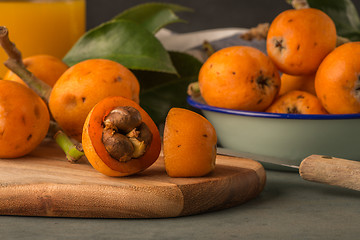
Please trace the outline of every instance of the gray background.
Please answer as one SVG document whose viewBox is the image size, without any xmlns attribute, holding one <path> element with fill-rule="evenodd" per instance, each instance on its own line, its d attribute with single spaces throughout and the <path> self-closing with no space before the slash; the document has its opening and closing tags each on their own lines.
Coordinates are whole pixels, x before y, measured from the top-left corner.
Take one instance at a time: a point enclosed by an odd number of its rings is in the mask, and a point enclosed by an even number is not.
<svg viewBox="0 0 360 240">
<path fill-rule="evenodd" d="M 152 2 L 162 2 L 173 3 L 192 8 L 194 12 L 178 13 L 181 18 L 187 21 L 187 23 L 176 23 L 168 26 L 169 29 L 179 32 L 188 32 L 207 29 L 229 27 L 235 27 L 246 28 L 256 26 L 258 23 L 269 22 L 279 13 L 292 7 L 283 0 L 197 0 L 170 0 L 164 1 L 124 0 L 87 0 L 87 27 L 88 29 L 96 26 L 101 23 L 110 19 L 122 11 L 138 4 Z M 352 0 L 359 12 L 360 6 L 360 0 Z"/>
</svg>

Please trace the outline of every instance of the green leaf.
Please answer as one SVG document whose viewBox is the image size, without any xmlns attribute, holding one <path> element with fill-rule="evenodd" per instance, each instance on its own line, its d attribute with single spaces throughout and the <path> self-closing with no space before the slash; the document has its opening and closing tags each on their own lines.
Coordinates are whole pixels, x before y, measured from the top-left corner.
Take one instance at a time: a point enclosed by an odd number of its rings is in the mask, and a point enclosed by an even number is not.
<svg viewBox="0 0 360 240">
<path fill-rule="evenodd" d="M 202 63 L 188 54 L 175 52 L 170 52 L 171 57 L 180 75 L 180 77 L 173 75 L 156 73 L 158 74 L 142 72 L 139 75 L 139 72 L 136 73 L 141 85 L 140 104 L 149 114 L 158 126 L 164 122 L 167 114 L 171 107 L 189 108 L 189 107 L 186 101 L 187 95 L 187 87 L 192 82 L 197 81 L 199 71 L 201 67 Z M 149 84 L 150 81 L 153 85 Z"/>
<path fill-rule="evenodd" d="M 179 75 L 182 77 L 193 77 L 193 76 L 197 77 L 199 73 L 202 63 L 196 58 L 186 53 L 170 51 L 169 54 L 170 52 L 171 59 L 175 66 Z"/>
<path fill-rule="evenodd" d="M 178 75 L 171 74 L 158 72 L 142 71 L 133 71 L 140 83 L 141 89 L 141 93 L 155 87 L 177 79 L 197 76 L 200 68 L 202 64 L 199 60 L 188 54 L 179 52 L 170 51 L 169 53 L 172 61 L 174 64 L 178 73 Z"/>
<path fill-rule="evenodd" d="M 128 68 L 133 69 L 153 71 L 163 72 L 175 74 L 177 73 L 172 63 L 170 56 L 158 39 L 150 32 L 137 23 L 126 20 L 117 20 L 105 23 L 85 33 L 66 55 L 63 60 L 70 66 L 87 59 L 100 58 L 109 59 L 120 63 Z"/>
<path fill-rule="evenodd" d="M 186 94 L 187 86 L 193 79 L 187 79 L 183 78 L 181 79 L 176 79 L 172 81 L 169 81 L 163 85 L 159 85 L 150 90 L 145 92 L 140 95 L 140 103 L 142 107 L 152 118 L 157 125 L 163 124 L 167 115 L 168 111 L 173 107 L 179 107 L 186 108 Z"/>
<path fill-rule="evenodd" d="M 308 0 L 309 7 L 320 9 L 331 17 L 335 23 L 338 35 L 344 37 L 348 38 L 353 41 L 360 40 L 360 20 L 359 15 L 354 5 L 351 0 Z"/>
<path fill-rule="evenodd" d="M 123 19 L 130 20 L 136 22 L 140 24 L 150 31 L 150 32 L 155 33 L 162 28 L 169 24 L 177 22 L 186 22 L 180 18 L 174 13 L 181 11 L 191 11 L 191 9 L 178 5 L 174 4 L 160 3 L 148 3 L 146 4 L 141 4 L 127 10 L 116 16 L 114 19 Z"/>
</svg>

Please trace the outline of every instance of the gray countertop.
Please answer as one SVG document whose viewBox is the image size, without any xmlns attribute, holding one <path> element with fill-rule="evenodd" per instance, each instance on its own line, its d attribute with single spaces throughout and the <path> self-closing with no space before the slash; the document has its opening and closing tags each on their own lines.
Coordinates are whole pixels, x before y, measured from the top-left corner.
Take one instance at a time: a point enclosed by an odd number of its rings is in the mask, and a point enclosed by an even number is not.
<svg viewBox="0 0 360 240">
<path fill-rule="evenodd" d="M 161 219 L 89 219 L 34 217 L 6 216 L 0 216 L 0 233 L 1 239 L 129 239 L 268 239 L 352 239 L 359 239 L 360 233 L 360 192 L 304 181 L 297 173 L 289 172 L 282 172 L 267 170 L 267 182 L 264 190 L 257 198 L 238 206 L 224 210 L 185 217 Z"/>
</svg>

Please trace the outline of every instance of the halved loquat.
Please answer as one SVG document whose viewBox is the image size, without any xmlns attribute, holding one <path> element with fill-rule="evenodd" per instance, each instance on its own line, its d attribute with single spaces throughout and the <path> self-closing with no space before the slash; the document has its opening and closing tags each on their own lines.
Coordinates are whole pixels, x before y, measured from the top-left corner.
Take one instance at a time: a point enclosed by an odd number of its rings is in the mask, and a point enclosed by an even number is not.
<svg viewBox="0 0 360 240">
<path fill-rule="evenodd" d="M 217 136 L 214 128 L 208 120 L 202 116 L 189 110 L 180 108 L 171 108 L 166 119 L 164 131 L 163 141 L 165 166 L 167 174 L 171 177 L 198 177 L 203 176 L 215 169 Z"/>
<path fill-rule="evenodd" d="M 159 132 L 157 127 L 149 115 L 135 102 L 129 99 L 119 96 L 114 96 L 105 98 L 95 105 L 90 112 L 87 117 L 83 128 L 82 141 L 84 152 L 88 160 L 93 167 L 100 172 L 106 175 L 115 177 L 132 175 L 144 170 L 153 164 L 157 159 L 160 153 L 161 147 L 161 141 Z"/>
</svg>

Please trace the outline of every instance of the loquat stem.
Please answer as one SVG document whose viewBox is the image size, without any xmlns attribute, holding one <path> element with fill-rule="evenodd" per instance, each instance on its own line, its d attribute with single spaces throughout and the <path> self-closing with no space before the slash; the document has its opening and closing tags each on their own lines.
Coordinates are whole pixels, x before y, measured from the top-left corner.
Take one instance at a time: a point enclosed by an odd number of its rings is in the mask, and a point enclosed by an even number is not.
<svg viewBox="0 0 360 240">
<path fill-rule="evenodd" d="M 9 57 L 18 61 L 23 65 L 22 61 L 21 52 L 16 48 L 15 44 L 10 41 L 8 35 L 8 29 L 4 26 L 0 26 L 1 45 L 6 52 Z"/>
<path fill-rule="evenodd" d="M 207 41 L 204 41 L 202 46 L 204 50 L 205 50 L 208 57 L 210 57 L 215 51 L 215 50 L 211 44 Z"/>
<path fill-rule="evenodd" d="M 50 86 L 39 79 L 29 71 L 26 68 L 22 60 L 22 56 L 21 52 L 17 49 L 15 44 L 10 41 L 8 29 L 4 26 L 0 26 L 0 44 L 5 51 L 9 57 L 4 63 L 5 66 L 17 75 L 34 91 L 44 100 L 47 105 L 49 98 L 52 88 Z"/>
<path fill-rule="evenodd" d="M 199 84 L 199 82 L 193 82 L 188 85 L 187 92 L 188 95 L 195 98 L 200 96 L 201 94 Z"/>
<path fill-rule="evenodd" d="M 67 160 L 71 163 L 76 163 L 84 154 L 83 149 L 81 143 L 75 144 L 74 144 L 66 134 L 60 130 L 54 135 L 54 138 L 57 143 L 62 149 L 65 152 Z"/>
<path fill-rule="evenodd" d="M 266 40 L 270 24 L 268 23 L 261 23 L 257 25 L 257 26 L 250 29 L 246 32 L 245 33 L 240 35 L 240 38 L 250 41 L 254 39 L 259 40 Z"/>
<path fill-rule="evenodd" d="M 294 9 L 298 9 L 309 8 L 309 4 L 308 4 L 307 0 L 287 0 L 287 1 Z"/>
</svg>

